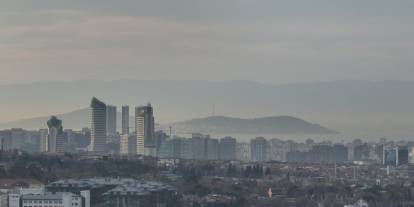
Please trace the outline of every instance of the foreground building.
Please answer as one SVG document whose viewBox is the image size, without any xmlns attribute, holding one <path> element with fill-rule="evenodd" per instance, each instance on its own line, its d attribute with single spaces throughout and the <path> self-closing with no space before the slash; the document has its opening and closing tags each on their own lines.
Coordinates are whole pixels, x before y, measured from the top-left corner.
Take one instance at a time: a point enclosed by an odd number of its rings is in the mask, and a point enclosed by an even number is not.
<svg viewBox="0 0 414 207">
<path fill-rule="evenodd" d="M 134 179 L 122 178 L 93 178 L 89 179 L 84 179 L 78 180 L 74 179 L 62 180 L 51 183 L 47 187 L 47 191 L 57 193 L 67 192 L 82 196 L 83 197 L 87 197 L 91 206 L 114 207 L 126 207 L 137 206 L 141 207 L 177 206 L 178 203 L 181 197 L 177 191 L 172 187 L 163 183 L 147 181 L 139 181 Z"/>
<path fill-rule="evenodd" d="M 52 207 L 50 206 L 57 207 L 90 207 L 83 204 L 85 203 L 83 200 L 81 196 L 71 193 L 47 193 L 43 194 L 37 195 L 32 194 L 26 195 L 21 196 L 21 206 L 24 207 Z"/>
<path fill-rule="evenodd" d="M 170 206 L 177 206 L 179 203 L 180 197 L 177 191 L 171 187 L 167 185 L 161 183 L 155 182 L 138 182 L 134 183 L 131 183 L 127 185 L 118 186 L 114 188 L 103 194 L 103 200 L 105 201 L 103 206 L 108 207 L 125 207 L 138 206 L 147 207 Z"/>
</svg>

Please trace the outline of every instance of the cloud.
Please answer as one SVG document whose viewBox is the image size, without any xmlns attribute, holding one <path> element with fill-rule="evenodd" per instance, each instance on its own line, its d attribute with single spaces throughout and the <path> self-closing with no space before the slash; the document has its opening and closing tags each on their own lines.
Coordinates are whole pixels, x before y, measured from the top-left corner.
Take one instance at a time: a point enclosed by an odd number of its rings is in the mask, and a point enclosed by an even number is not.
<svg viewBox="0 0 414 207">
<path fill-rule="evenodd" d="M 0 1 L 0 58 L 3 66 L 1 70 L 0 83 L 40 80 L 89 78 L 108 79 L 118 78 L 163 79 L 246 79 L 268 82 L 320 81 L 338 79 L 414 79 L 413 74 L 409 68 L 414 62 L 410 56 L 414 51 L 414 30 L 406 7 L 413 5 L 408 1 L 390 2 L 380 0 L 376 1 L 376 7 L 370 7 L 374 1 L 318 1 L 306 2 L 278 1 L 216 0 L 206 1 L 190 0 L 164 1 L 160 0 L 144 1 L 76 1 L 49 0 L 27 1 L 16 0 L 14 1 Z M 396 14 L 392 19 L 390 14 Z"/>
</svg>

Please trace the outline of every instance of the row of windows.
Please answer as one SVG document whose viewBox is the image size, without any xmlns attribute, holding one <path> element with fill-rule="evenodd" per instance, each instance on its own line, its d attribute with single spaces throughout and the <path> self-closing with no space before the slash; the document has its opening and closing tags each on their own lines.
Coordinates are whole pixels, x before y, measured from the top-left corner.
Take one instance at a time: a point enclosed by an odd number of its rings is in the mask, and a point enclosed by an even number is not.
<svg viewBox="0 0 414 207">
<path fill-rule="evenodd" d="M 39 206 L 33 205 L 35 206 L 27 205 L 22 206 L 25 207 L 45 207 L 43 206 Z M 60 206 L 47 206 L 50 207 L 62 207 Z"/>
<path fill-rule="evenodd" d="M 35 203 L 35 204 L 39 203 L 39 204 L 43 203 L 47 204 L 47 203 L 51 204 L 53 203 L 57 204 L 57 203 L 61 204 L 63 202 L 61 201 L 56 201 L 58 200 L 54 201 L 46 201 L 38 200 L 40 201 L 36 200 L 32 201 L 33 200 L 24 200 L 23 203 Z"/>
</svg>

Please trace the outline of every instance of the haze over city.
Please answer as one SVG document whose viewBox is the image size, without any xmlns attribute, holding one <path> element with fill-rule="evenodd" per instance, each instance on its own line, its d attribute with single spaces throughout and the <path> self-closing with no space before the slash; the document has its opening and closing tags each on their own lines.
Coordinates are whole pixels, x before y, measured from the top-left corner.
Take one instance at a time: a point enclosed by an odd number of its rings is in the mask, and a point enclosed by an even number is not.
<svg viewBox="0 0 414 207">
<path fill-rule="evenodd" d="M 23 87 L 31 87 L 33 82 L 69 81 L 61 85 L 77 84 L 77 80 L 101 80 L 114 81 L 127 79 L 144 80 L 185 80 L 218 81 L 246 80 L 268 85 L 258 87 L 285 87 L 281 84 L 301 85 L 323 83 L 341 80 L 361 80 L 361 91 L 372 92 L 368 87 L 374 87 L 376 96 L 352 98 L 352 82 L 343 90 L 336 87 L 325 88 L 322 97 L 314 98 L 308 93 L 308 99 L 302 97 L 297 99 L 307 104 L 286 107 L 295 101 L 294 94 L 286 103 L 274 101 L 270 105 L 259 101 L 233 108 L 213 98 L 190 108 L 181 102 L 190 102 L 191 98 L 182 95 L 178 97 L 189 101 L 175 101 L 172 94 L 170 102 L 177 102 L 172 108 L 165 103 L 153 103 L 159 105 L 158 122 L 167 123 L 212 115 L 212 105 L 216 106 L 216 115 L 246 118 L 281 115 L 293 115 L 332 128 L 342 133 L 363 136 L 389 136 L 402 137 L 412 135 L 411 124 L 414 120 L 414 113 L 410 106 L 414 100 L 406 96 L 414 80 L 413 60 L 410 54 L 414 53 L 413 2 L 377 0 L 357 1 L 329 1 L 319 0 L 308 2 L 276 1 L 265 0 L 257 2 L 240 0 L 218 1 L 179 0 L 175 1 L 152 0 L 148 1 L 58 1 L 52 0 L 30 1 L 13 1 L 1 0 L 0 5 L 0 55 L 2 66 L 0 73 L 0 91 L 9 95 Z M 53 101 L 47 100 L 49 88 L 42 94 L 30 94 L 43 100 L 30 103 L 30 99 L 11 97 L 1 103 L 0 123 L 33 117 L 65 113 L 84 108 L 92 94 L 72 102 L 66 99 L 77 96 L 73 91 L 63 95 L 67 98 Z M 147 94 L 129 93 L 135 97 L 129 99 L 131 105 L 140 102 L 154 102 L 160 100 Z M 381 90 L 387 85 L 386 80 L 403 81 L 396 84 L 404 86 Z M 349 94 L 332 96 L 337 100 L 332 106 L 326 102 L 334 92 Z M 101 97 L 110 102 L 119 102 L 108 92 Z M 398 93 L 395 105 L 386 102 Z M 286 96 L 275 94 L 272 98 L 285 100 Z M 245 93 L 246 101 L 254 94 Z M 148 93 L 159 93 L 150 89 Z M 21 99 L 25 102 L 17 104 Z M 336 102 L 342 102 L 339 107 Z"/>
<path fill-rule="evenodd" d="M 414 0 L 136 0 L 0 0 L 0 207 L 296 207 L 414 207 L 414 69 Z"/>
</svg>

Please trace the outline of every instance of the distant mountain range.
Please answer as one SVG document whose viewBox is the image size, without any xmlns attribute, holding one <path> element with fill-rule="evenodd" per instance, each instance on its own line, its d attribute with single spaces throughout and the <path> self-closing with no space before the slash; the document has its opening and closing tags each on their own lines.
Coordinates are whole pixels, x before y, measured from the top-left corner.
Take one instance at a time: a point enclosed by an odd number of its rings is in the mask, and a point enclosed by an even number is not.
<svg viewBox="0 0 414 207">
<path fill-rule="evenodd" d="M 252 134 L 256 133 L 261 134 L 266 133 L 289 134 L 332 134 L 336 132 L 316 124 L 312 124 L 301 119 L 288 116 L 278 116 L 248 119 L 234 118 L 222 116 L 213 116 L 209 117 L 193 119 L 188 121 L 178 122 L 159 127 L 164 128 L 173 127 L 175 132 L 182 133 L 191 133 L 195 132 L 204 133 L 229 133 Z M 69 113 L 56 115 L 60 119 L 63 121 L 63 128 L 80 129 L 84 127 L 89 127 L 88 116 L 89 118 L 89 113 L 88 109 L 81 109 Z M 36 117 L 2 124 L 0 127 L 5 128 L 18 128 L 33 129 L 46 128 L 46 122 L 51 117 Z M 121 115 L 119 112 L 117 118 L 118 128 L 120 128 L 121 119 Z M 130 127 L 134 128 L 134 118 L 130 116 Z"/>
<path fill-rule="evenodd" d="M 55 115 L 55 116 L 63 121 L 63 128 L 80 129 L 84 127 L 89 127 L 89 123 L 88 119 L 89 115 L 89 110 L 86 108 L 63 114 L 59 114 Z M 46 122 L 50 119 L 50 116 L 43 116 L 41 117 L 37 117 L 19 120 L 0 124 L 1 129 L 2 128 L 19 128 L 32 129 L 47 128 Z"/>
<path fill-rule="evenodd" d="M 83 109 L 89 107 L 90 100 L 94 95 L 107 104 L 120 106 L 126 104 L 131 106 L 131 116 L 134 112 L 133 107 L 151 102 L 154 107 L 156 122 L 161 124 L 172 123 L 182 120 L 187 120 L 197 117 L 206 117 L 214 115 L 249 118 L 277 115 L 287 115 L 300 118 L 341 132 L 341 135 L 350 135 L 363 138 L 368 137 L 376 138 L 393 136 L 401 138 L 414 137 L 413 125 L 414 121 L 414 97 L 412 93 L 414 89 L 414 81 L 337 81 L 313 83 L 272 84 L 249 81 L 206 81 L 190 80 L 186 81 L 164 80 L 117 80 L 113 81 L 91 80 L 39 82 L 27 84 L 20 84 L 0 85 L 0 127 L 46 127 L 45 122 L 49 116 L 63 113 L 76 109 L 82 109 L 68 114 L 63 123 L 64 127 L 80 127 L 89 125 L 87 120 L 88 112 Z M 40 119 L 31 119 L 21 120 L 27 117 L 44 117 Z M 71 116 L 83 116 L 85 119 L 72 119 Z M 9 123 L 13 120 L 21 121 Z"/>
<path fill-rule="evenodd" d="M 301 119 L 289 116 L 280 116 L 246 119 L 234 118 L 222 116 L 212 116 L 205 118 L 199 118 L 181 122 L 178 122 L 171 125 L 175 130 L 184 133 L 198 132 L 205 133 L 224 133 L 255 134 L 336 134 L 337 132 L 318 125 L 307 122 Z"/>
</svg>

